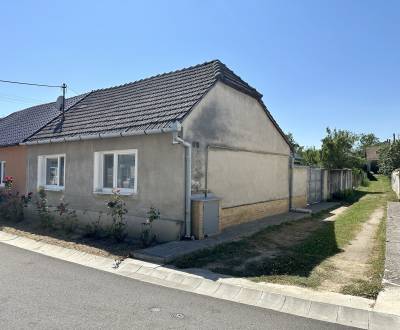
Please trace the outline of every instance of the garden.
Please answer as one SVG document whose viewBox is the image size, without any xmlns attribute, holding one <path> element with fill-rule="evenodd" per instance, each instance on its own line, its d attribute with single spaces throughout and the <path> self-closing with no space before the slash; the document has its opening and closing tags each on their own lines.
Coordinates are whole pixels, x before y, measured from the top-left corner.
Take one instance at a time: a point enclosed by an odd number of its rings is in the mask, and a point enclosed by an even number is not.
<svg viewBox="0 0 400 330">
<path fill-rule="evenodd" d="M 135 250 L 157 244 L 157 237 L 153 231 L 153 222 L 160 218 L 160 211 L 152 206 L 148 210 L 146 219 L 141 225 L 141 238 L 135 239 L 128 235 L 126 217 L 128 210 L 124 201 L 121 197 L 118 190 L 114 190 L 109 199 L 104 201 L 104 211 L 99 213 L 98 217 L 85 225 L 81 224 L 76 211 L 72 209 L 67 201 L 62 197 L 57 205 L 49 205 L 46 191 L 41 187 L 36 194 L 31 192 L 23 195 L 13 190 L 15 179 L 7 175 L 3 180 L 4 186 L 0 191 L 0 230 L 6 232 L 40 241 L 97 255 L 119 259 L 132 256 Z"/>
</svg>

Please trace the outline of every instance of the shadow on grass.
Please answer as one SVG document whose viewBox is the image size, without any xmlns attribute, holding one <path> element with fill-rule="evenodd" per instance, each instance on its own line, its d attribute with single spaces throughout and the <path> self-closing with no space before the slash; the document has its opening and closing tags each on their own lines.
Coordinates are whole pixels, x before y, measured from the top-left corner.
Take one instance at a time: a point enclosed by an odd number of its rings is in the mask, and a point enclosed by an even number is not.
<svg viewBox="0 0 400 330">
<path fill-rule="evenodd" d="M 134 251 L 142 247 L 139 241 L 126 239 L 124 242 L 117 242 L 110 238 L 102 236 L 90 237 L 84 234 L 82 230 L 77 230 L 73 232 L 68 232 L 57 227 L 44 228 L 37 222 L 27 220 L 16 222 L 0 218 L 0 230 L 5 230 L 7 232 L 52 244 L 54 244 L 69 248 L 75 248 L 90 253 L 106 256 L 129 257 L 133 256 Z M 81 245 L 80 247 L 76 245 Z"/>
<path fill-rule="evenodd" d="M 290 222 L 276 226 L 269 227 L 247 238 L 234 242 L 222 244 L 214 248 L 201 251 L 175 260 L 173 264 L 180 268 L 206 267 L 211 271 L 221 274 L 240 277 L 248 277 L 258 280 L 286 277 L 287 282 L 293 281 L 297 284 L 308 286 L 317 286 L 321 279 L 313 273 L 316 267 L 329 258 L 343 251 L 338 245 L 335 226 L 339 224 L 334 221 L 321 221 L 333 214 L 325 211 L 310 218 Z M 357 202 L 366 195 L 378 195 L 384 193 L 377 191 L 366 191 L 360 189 L 347 196 L 343 203 L 349 205 Z M 339 231 L 343 231 L 342 226 Z"/>
<path fill-rule="evenodd" d="M 201 251 L 175 260 L 173 264 L 179 268 L 190 268 L 207 266 L 211 271 L 222 274 L 241 277 L 279 276 L 283 275 L 290 276 L 309 277 L 314 268 L 325 260 L 341 251 L 337 245 L 335 234 L 334 221 L 323 222 L 318 220 L 328 217 L 330 213 L 326 212 L 309 219 L 300 220 L 270 227 L 250 237 L 239 241 L 222 244 L 214 248 Z M 316 228 L 303 238 L 291 244 L 286 242 L 280 246 L 276 240 L 277 236 L 286 231 L 296 232 L 304 222 L 315 222 Z M 269 250 L 273 250 L 272 255 L 264 252 Z M 271 241 L 275 238 L 275 242 L 271 246 Z"/>
</svg>

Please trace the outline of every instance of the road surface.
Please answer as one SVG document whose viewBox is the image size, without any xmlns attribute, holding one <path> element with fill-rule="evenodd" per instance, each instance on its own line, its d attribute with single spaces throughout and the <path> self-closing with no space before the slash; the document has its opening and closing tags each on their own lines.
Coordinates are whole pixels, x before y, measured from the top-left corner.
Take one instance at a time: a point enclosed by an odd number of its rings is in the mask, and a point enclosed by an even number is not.
<svg viewBox="0 0 400 330">
<path fill-rule="evenodd" d="M 154 285 L 55 259 L 0 243 L 0 329 L 178 329 L 325 329 L 351 329 L 351 328 L 304 318 L 250 306 L 212 298 Z"/>
</svg>

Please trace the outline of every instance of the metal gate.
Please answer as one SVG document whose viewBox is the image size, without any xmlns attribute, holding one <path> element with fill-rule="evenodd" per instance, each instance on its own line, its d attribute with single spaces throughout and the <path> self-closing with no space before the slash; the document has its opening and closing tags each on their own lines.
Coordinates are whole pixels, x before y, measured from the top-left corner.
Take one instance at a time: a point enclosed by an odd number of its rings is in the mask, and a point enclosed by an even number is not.
<svg viewBox="0 0 400 330">
<path fill-rule="evenodd" d="M 321 202 L 322 200 L 322 190 L 323 186 L 322 173 L 322 169 L 320 168 L 316 168 L 311 167 L 309 168 L 308 183 L 308 204 L 312 204 Z"/>
</svg>

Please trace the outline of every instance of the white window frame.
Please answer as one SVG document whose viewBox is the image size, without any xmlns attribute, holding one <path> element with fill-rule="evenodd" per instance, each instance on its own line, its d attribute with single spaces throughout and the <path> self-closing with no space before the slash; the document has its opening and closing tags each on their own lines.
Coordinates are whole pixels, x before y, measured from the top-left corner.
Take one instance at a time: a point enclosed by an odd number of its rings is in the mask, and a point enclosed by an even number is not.
<svg viewBox="0 0 400 330">
<path fill-rule="evenodd" d="M 5 167 L 6 161 L 0 161 L 0 173 L 1 171 L 0 175 L 1 173 L 0 180 L 0 187 L 4 187 L 5 185 L 4 181 L 5 175 Z"/>
<path fill-rule="evenodd" d="M 120 195 L 133 195 L 137 194 L 138 172 L 138 153 L 137 149 L 128 149 L 124 150 L 119 150 L 99 151 L 94 153 L 94 194 L 112 194 L 114 189 L 118 189 Z M 118 155 L 134 155 L 135 159 L 134 187 L 133 189 L 129 188 L 117 188 L 118 168 Z M 103 177 L 104 155 L 110 155 L 111 153 L 113 156 L 113 188 L 104 188 L 103 183 L 104 178 Z"/>
<path fill-rule="evenodd" d="M 42 155 L 38 156 L 38 188 L 42 187 L 46 190 L 53 191 L 64 191 L 65 187 L 66 165 L 66 155 L 64 154 L 54 154 L 50 155 Z M 47 178 L 47 159 L 55 159 L 53 158 L 57 158 L 58 164 L 58 169 L 57 184 L 55 185 L 48 185 L 46 184 Z M 64 167 L 63 180 L 64 184 L 62 187 L 60 184 L 60 163 L 61 165 L 60 158 L 63 157 L 64 159 Z"/>
</svg>

